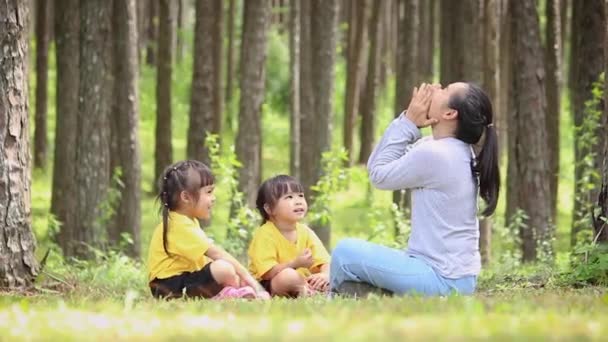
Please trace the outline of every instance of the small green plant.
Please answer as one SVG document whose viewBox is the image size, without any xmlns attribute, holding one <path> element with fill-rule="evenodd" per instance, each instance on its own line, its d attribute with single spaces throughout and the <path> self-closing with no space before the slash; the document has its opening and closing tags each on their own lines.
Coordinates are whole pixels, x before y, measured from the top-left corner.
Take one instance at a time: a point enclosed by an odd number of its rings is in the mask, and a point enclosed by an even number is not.
<svg viewBox="0 0 608 342">
<path fill-rule="evenodd" d="M 325 226 L 331 224 L 331 215 L 330 204 L 331 198 L 336 192 L 344 190 L 348 185 L 349 178 L 350 174 L 348 169 L 344 168 L 344 164 L 348 159 L 347 151 L 343 148 L 328 150 L 322 154 L 322 175 L 315 185 L 311 187 L 313 194 L 313 203 L 309 210 L 309 217 L 311 222 L 318 223 Z"/>
<path fill-rule="evenodd" d="M 227 229 L 226 238 L 223 244 L 227 251 L 237 256 L 244 256 L 246 248 L 251 237 L 251 233 L 259 224 L 259 214 L 247 206 L 243 193 L 238 188 L 238 174 L 237 170 L 242 166 L 238 160 L 233 146 L 223 155 L 221 152 L 218 135 L 208 134 L 205 141 L 205 145 L 208 149 L 213 172 L 221 186 L 227 187 L 230 194 L 230 216 Z"/>
</svg>

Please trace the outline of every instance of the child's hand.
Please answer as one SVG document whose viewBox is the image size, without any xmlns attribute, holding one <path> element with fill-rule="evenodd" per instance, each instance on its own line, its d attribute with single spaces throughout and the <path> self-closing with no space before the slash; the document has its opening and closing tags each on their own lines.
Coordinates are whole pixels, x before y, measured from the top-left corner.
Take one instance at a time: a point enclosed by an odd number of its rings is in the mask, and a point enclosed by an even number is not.
<svg viewBox="0 0 608 342">
<path fill-rule="evenodd" d="M 309 268 L 313 263 L 312 252 L 310 248 L 306 248 L 301 255 L 297 257 L 292 261 L 292 265 L 294 269 L 301 268 L 299 267 Z"/>
<path fill-rule="evenodd" d="M 329 277 L 327 273 L 317 273 L 310 275 L 307 279 L 308 284 L 314 289 L 314 290 L 323 292 L 328 290 L 329 286 Z"/>
</svg>

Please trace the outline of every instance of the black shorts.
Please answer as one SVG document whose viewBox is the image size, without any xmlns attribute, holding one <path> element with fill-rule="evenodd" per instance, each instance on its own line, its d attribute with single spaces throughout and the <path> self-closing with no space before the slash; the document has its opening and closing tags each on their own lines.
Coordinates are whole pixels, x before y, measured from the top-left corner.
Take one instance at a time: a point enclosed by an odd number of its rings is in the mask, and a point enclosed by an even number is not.
<svg viewBox="0 0 608 342">
<path fill-rule="evenodd" d="M 157 298 L 163 298 L 168 299 L 179 298 L 183 296 L 184 292 L 186 296 L 191 297 L 211 298 L 220 292 L 223 287 L 215 281 L 211 273 L 210 267 L 211 263 L 207 263 L 201 270 L 193 272 L 186 272 L 179 275 L 163 279 L 156 278 L 149 283 L 150 288 L 153 296 Z"/>
</svg>

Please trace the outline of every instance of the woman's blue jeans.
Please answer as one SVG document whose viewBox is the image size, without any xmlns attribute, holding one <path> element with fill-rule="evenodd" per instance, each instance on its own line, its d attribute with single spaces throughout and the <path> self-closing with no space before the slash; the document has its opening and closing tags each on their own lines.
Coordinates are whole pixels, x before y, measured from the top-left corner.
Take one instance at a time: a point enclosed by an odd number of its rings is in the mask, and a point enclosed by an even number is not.
<svg viewBox="0 0 608 342">
<path fill-rule="evenodd" d="M 457 279 L 451 279 L 443 277 L 424 261 L 410 255 L 405 251 L 390 248 L 358 239 L 349 238 L 340 241 L 332 253 L 330 272 L 330 285 L 332 290 L 337 289 L 339 285 L 346 281 L 362 282 L 391 291 L 395 294 L 416 294 L 428 296 L 443 296 L 455 293 L 466 295 L 473 294 L 476 286 L 476 276 L 468 276 Z"/>
</svg>

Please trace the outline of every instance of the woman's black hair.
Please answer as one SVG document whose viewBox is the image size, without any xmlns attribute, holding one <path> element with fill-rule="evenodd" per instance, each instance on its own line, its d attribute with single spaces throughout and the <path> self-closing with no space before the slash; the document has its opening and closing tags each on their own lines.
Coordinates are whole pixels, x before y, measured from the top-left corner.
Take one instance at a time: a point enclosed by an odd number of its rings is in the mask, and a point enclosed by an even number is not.
<svg viewBox="0 0 608 342">
<path fill-rule="evenodd" d="M 304 188 L 296 178 L 286 175 L 278 175 L 263 182 L 258 191 L 256 202 L 256 206 L 262 217 L 265 224 L 269 219 L 269 215 L 265 209 L 265 205 L 267 205 L 272 209 L 282 196 L 291 192 L 300 193 L 304 193 Z"/>
<path fill-rule="evenodd" d="M 186 191 L 194 198 L 198 199 L 200 188 L 214 184 L 214 177 L 209 168 L 202 162 L 195 160 L 184 160 L 176 163 L 166 168 L 162 174 L 158 182 L 159 193 L 157 199 L 160 203 L 160 212 L 162 213 L 163 225 L 163 247 L 166 253 L 169 255 L 167 248 L 167 237 L 169 212 L 178 208 L 180 200 L 180 195 L 182 191 Z"/>
<path fill-rule="evenodd" d="M 494 126 L 492 105 L 490 99 L 481 88 L 474 84 L 468 83 L 467 90 L 459 94 L 452 95 L 448 102 L 448 107 L 455 109 L 458 113 L 458 126 L 456 138 L 468 144 L 477 144 L 484 135 L 483 144 L 479 153 L 476 157 L 472 167 L 473 174 L 478 179 L 480 195 L 486 203 L 486 207 L 482 214 L 485 216 L 491 215 L 496 210 L 500 187 L 500 181 L 498 147 L 498 140 L 496 130 Z"/>
</svg>

